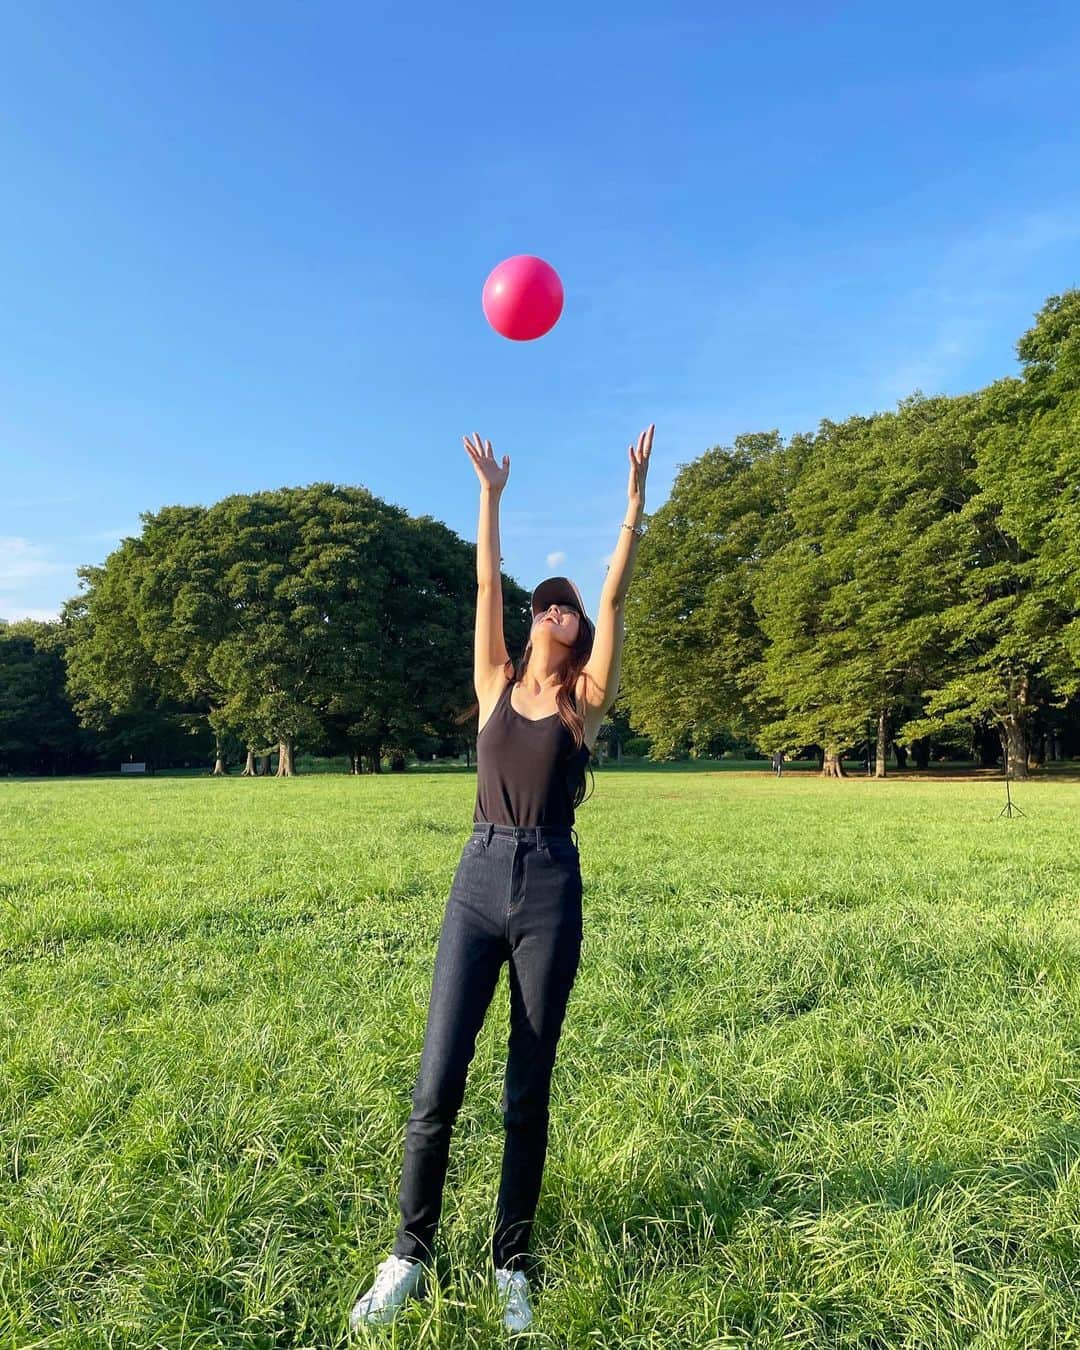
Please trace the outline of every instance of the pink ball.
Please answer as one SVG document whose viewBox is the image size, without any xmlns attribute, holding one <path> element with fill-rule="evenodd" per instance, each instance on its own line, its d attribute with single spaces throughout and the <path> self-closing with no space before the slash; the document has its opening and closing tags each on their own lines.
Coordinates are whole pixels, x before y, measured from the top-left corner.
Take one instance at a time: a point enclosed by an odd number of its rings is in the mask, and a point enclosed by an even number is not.
<svg viewBox="0 0 1080 1350">
<path fill-rule="evenodd" d="M 529 255 L 516 255 L 503 261 L 492 270 L 483 286 L 482 303 L 485 316 L 497 333 L 511 340 L 526 341 L 541 337 L 553 328 L 561 314 L 564 301 L 563 285 L 555 269 L 542 259 Z"/>
</svg>

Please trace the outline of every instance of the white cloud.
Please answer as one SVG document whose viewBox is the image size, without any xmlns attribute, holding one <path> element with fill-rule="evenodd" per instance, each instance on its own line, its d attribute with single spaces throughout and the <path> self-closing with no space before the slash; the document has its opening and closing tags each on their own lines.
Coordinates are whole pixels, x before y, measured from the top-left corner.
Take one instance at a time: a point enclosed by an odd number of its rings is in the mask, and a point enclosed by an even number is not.
<svg viewBox="0 0 1080 1350">
<path fill-rule="evenodd" d="M 52 561 L 46 555 L 47 550 L 24 538 L 13 536 L 0 536 L 0 591 L 12 591 L 20 588 L 28 581 L 71 571 L 70 566 Z"/>
<path fill-rule="evenodd" d="M 546 559 L 548 566 L 555 567 L 564 563 L 567 555 L 564 551 L 554 551 L 546 555 Z"/>
<path fill-rule="evenodd" d="M 59 612 L 54 609 L 30 608 L 21 608 L 11 605 L 0 606 L 0 618 L 12 622 L 28 619 L 43 622 L 53 622 L 59 619 Z"/>
</svg>

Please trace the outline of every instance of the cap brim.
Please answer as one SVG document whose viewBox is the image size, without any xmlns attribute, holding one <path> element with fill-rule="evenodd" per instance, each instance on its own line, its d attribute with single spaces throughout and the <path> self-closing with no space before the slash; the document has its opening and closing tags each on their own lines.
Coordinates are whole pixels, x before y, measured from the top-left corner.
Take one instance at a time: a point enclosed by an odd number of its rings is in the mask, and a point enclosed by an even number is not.
<svg viewBox="0 0 1080 1350">
<path fill-rule="evenodd" d="M 533 615 L 554 603 L 574 605 L 586 619 L 588 616 L 579 589 L 568 577 L 551 577 L 541 582 L 532 593 L 531 606 Z"/>
</svg>

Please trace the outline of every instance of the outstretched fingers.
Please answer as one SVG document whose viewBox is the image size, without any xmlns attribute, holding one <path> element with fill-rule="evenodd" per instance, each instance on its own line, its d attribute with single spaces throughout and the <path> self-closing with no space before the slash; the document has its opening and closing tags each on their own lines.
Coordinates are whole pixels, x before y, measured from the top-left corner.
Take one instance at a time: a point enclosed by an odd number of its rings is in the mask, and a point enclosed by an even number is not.
<svg viewBox="0 0 1080 1350">
<path fill-rule="evenodd" d="M 477 432 L 473 437 L 463 436 L 463 444 L 474 460 L 493 458 L 493 450 L 492 443 L 483 439 Z"/>
<path fill-rule="evenodd" d="M 501 466 L 496 462 L 491 441 L 481 437 L 479 433 L 474 433 L 471 437 L 467 435 L 462 437 L 464 447 L 470 458 L 482 483 L 497 486 L 504 485 L 509 474 L 510 456 L 503 454 Z"/>
<path fill-rule="evenodd" d="M 630 469 L 628 490 L 632 496 L 638 496 L 643 493 L 652 447 L 655 425 L 651 424 L 640 435 L 636 446 L 632 443 L 628 448 L 628 457 Z"/>
</svg>

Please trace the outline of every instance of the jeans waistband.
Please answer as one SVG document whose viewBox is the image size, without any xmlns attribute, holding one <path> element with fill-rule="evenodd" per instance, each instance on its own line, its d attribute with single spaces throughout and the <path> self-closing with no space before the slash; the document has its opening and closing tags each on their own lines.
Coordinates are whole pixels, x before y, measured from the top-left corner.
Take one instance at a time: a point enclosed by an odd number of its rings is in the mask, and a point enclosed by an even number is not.
<svg viewBox="0 0 1080 1350">
<path fill-rule="evenodd" d="M 493 834 L 505 835 L 516 839 L 534 841 L 537 847 L 542 847 L 548 839 L 571 839 L 577 846 L 577 833 L 573 826 L 552 826 L 518 827 L 496 824 L 489 822 L 474 822 L 473 833 L 484 833 L 485 842 L 489 842 Z"/>
</svg>

